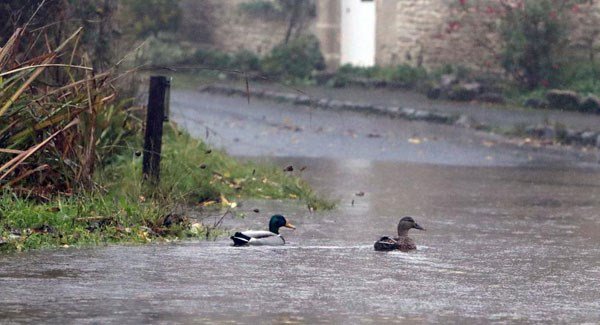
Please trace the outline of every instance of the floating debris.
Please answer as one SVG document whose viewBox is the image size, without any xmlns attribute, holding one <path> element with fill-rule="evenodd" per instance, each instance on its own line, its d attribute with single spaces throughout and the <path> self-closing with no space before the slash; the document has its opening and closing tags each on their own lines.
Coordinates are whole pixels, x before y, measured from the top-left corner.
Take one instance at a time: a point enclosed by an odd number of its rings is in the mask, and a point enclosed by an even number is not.
<svg viewBox="0 0 600 325">
<path fill-rule="evenodd" d="M 257 208 L 253 209 L 252 211 L 256 213 L 260 213 L 260 210 Z"/>
<path fill-rule="evenodd" d="M 294 171 L 294 170 L 293 166 L 289 165 L 291 166 L 286 166 L 288 167 L 284 168 L 284 172 L 290 172 Z"/>
<path fill-rule="evenodd" d="M 358 192 L 354 194 L 357 195 L 355 196 L 361 197 L 365 196 L 365 192 L 361 191 Z"/>
</svg>

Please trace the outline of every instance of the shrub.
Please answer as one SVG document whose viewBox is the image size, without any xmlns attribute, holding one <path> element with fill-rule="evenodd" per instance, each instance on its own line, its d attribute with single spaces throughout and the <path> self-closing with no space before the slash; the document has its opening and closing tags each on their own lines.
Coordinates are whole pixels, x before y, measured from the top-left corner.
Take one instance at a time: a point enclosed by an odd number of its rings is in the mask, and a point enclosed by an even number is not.
<svg viewBox="0 0 600 325">
<path fill-rule="evenodd" d="M 475 35 L 473 37 L 476 46 L 489 52 L 494 61 L 518 82 L 529 90 L 539 86 L 551 87 L 557 85 L 561 80 L 560 70 L 567 59 L 564 52 L 567 47 L 571 28 L 570 20 L 574 9 L 582 0 L 529 0 L 499 1 L 483 0 L 473 1 L 457 0 L 455 4 L 458 14 L 455 20 L 450 22 L 447 32 L 453 32 L 470 26 Z"/>
<path fill-rule="evenodd" d="M 146 42 L 143 47 L 138 50 L 137 56 L 137 60 L 147 64 L 162 66 L 168 66 L 183 63 L 189 60 L 189 58 L 193 56 L 193 50 L 182 46 L 178 43 L 163 40 L 151 35 Z"/>
<path fill-rule="evenodd" d="M 557 85 L 560 80 L 559 67 L 565 62 L 561 52 L 567 45 L 568 27 L 565 7 L 556 4 L 551 0 L 525 0 L 522 9 L 507 10 L 499 28 L 504 44 L 502 51 L 502 66 L 518 81 L 529 89 L 533 89 L 539 85 L 550 86 Z"/>
<path fill-rule="evenodd" d="M 306 36 L 290 41 L 287 45 L 283 44 L 276 47 L 262 60 L 261 65 L 263 72 L 271 77 L 287 79 L 308 79 L 315 70 L 323 70 L 325 67 L 324 59 L 321 53 L 318 41 L 315 36 Z"/>
<path fill-rule="evenodd" d="M 366 78 L 399 83 L 406 85 L 404 86 L 412 87 L 427 79 L 427 71 L 421 67 L 414 67 L 407 64 L 402 64 L 391 67 L 381 67 L 377 66 L 369 67 L 358 67 L 347 64 L 339 68 L 336 75 L 334 86 L 343 86 L 352 78 Z"/>
<path fill-rule="evenodd" d="M 259 57 L 255 54 L 247 50 L 243 50 L 234 54 L 231 61 L 231 68 L 238 70 L 247 71 L 260 71 L 261 66 Z"/>
<path fill-rule="evenodd" d="M 192 58 L 193 63 L 202 65 L 210 68 L 221 69 L 228 69 L 232 62 L 232 58 L 229 54 L 222 52 L 213 50 L 197 49 Z"/>
<path fill-rule="evenodd" d="M 391 74 L 389 77 L 391 81 L 398 82 L 403 84 L 407 86 L 415 86 L 421 81 L 427 79 L 427 73 L 425 69 L 421 67 L 414 67 L 406 64 L 402 64 L 397 66 L 391 70 Z"/>
</svg>

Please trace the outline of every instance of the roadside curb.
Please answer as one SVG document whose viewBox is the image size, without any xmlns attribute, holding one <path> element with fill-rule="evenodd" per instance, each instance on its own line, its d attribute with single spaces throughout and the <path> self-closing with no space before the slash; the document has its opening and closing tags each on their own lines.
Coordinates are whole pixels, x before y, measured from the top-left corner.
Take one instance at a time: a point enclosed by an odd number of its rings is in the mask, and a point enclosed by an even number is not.
<svg viewBox="0 0 600 325">
<path fill-rule="evenodd" d="M 353 111 L 376 114 L 416 121 L 424 121 L 432 123 L 451 125 L 455 124 L 460 119 L 459 115 L 448 114 L 444 113 L 421 110 L 405 107 L 377 105 L 366 103 L 348 101 L 344 101 L 328 98 L 313 98 L 303 94 L 297 94 L 289 92 L 279 92 L 267 90 L 250 91 L 251 97 L 289 103 L 296 105 L 311 106 L 326 109 L 348 111 Z M 248 96 L 248 92 L 245 88 L 222 85 L 210 85 L 199 88 L 199 91 L 218 94 L 222 94 L 230 96 Z"/>
<path fill-rule="evenodd" d="M 419 121 L 487 131 L 493 131 L 493 126 L 478 122 L 466 114 L 450 114 L 434 111 L 420 110 L 407 107 L 377 105 L 366 103 L 338 100 L 330 98 L 314 98 L 306 95 L 289 92 L 280 92 L 268 90 L 251 90 L 249 94 L 246 88 L 215 84 L 201 87 L 197 90 L 202 92 L 232 96 L 252 97 L 299 105 L 316 107 L 327 110 L 352 111 L 382 115 L 413 121 Z M 525 136 L 541 140 L 554 141 L 563 144 L 570 144 L 584 146 L 593 146 L 600 147 L 600 133 L 588 130 L 574 130 L 558 125 L 520 125 L 512 130 L 504 133 L 510 136 Z"/>
</svg>

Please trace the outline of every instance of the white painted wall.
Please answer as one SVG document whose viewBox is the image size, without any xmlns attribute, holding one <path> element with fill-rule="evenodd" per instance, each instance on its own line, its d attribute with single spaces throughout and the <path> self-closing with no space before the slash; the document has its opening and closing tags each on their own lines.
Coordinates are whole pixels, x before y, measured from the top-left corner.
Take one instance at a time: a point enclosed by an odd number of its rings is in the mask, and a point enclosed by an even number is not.
<svg viewBox="0 0 600 325">
<path fill-rule="evenodd" d="M 373 66 L 375 63 L 375 37 L 376 15 L 375 1 L 353 0 L 342 0 L 341 39 L 341 64 L 351 64 L 357 66 Z"/>
</svg>

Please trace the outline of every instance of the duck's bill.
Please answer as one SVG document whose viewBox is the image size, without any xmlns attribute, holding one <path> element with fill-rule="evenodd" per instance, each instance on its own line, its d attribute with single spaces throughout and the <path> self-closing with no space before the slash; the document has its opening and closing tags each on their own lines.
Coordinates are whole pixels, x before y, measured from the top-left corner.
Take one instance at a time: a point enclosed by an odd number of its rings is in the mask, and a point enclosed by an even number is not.
<svg viewBox="0 0 600 325">
<path fill-rule="evenodd" d="M 415 223 L 414 226 L 415 229 L 424 230 L 424 231 L 427 229 L 425 229 L 419 225 Z"/>
<path fill-rule="evenodd" d="M 292 229 L 296 229 L 296 227 L 290 223 L 289 222 L 286 222 L 285 226 L 284 224 L 284 227 Z"/>
</svg>

